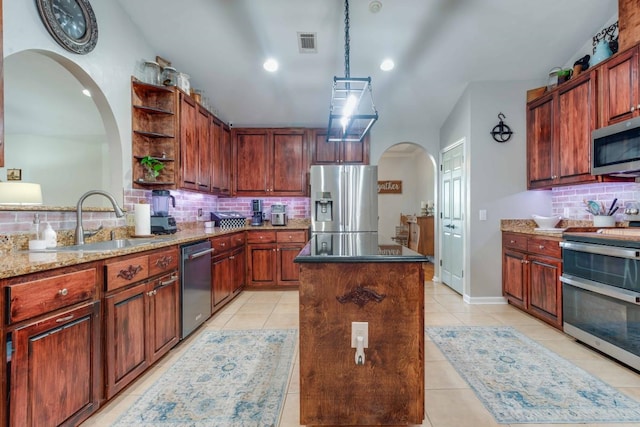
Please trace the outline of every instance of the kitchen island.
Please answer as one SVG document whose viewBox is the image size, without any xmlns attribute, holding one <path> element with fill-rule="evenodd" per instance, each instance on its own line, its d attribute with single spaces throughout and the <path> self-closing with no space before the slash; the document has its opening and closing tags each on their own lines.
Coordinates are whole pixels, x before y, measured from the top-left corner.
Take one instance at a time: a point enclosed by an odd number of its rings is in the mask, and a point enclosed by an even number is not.
<svg viewBox="0 0 640 427">
<path fill-rule="evenodd" d="M 400 245 L 380 240 L 377 233 L 328 233 L 314 236 L 295 259 L 300 265 L 299 301 L 300 305 L 300 424 L 307 425 L 396 425 L 422 424 L 424 417 L 424 276 L 422 263 L 427 262 L 426 257 Z M 363 336 L 363 349 L 357 352 L 358 335 Z"/>
</svg>

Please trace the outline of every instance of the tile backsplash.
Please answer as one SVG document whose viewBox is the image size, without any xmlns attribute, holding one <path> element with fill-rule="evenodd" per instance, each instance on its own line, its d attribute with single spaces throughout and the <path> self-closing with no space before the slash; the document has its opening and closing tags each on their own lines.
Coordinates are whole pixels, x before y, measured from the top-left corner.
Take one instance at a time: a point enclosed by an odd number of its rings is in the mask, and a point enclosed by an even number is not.
<svg viewBox="0 0 640 427">
<path fill-rule="evenodd" d="M 220 198 L 216 196 L 177 190 L 170 192 L 175 198 L 176 207 L 170 207 L 170 214 L 180 223 L 210 220 L 210 211 L 237 211 L 247 217 L 251 217 L 251 201 L 255 198 Z M 76 226 L 76 214 L 75 207 L 53 207 L 49 210 L 42 208 L 31 210 L 26 209 L 7 211 L 0 211 L 0 234 L 17 234 L 29 232 L 34 218 L 34 213 L 39 213 L 41 223 L 49 222 L 54 230 L 73 230 Z M 287 206 L 287 214 L 290 219 L 305 218 L 310 217 L 309 198 L 301 197 L 282 198 L 278 197 L 262 198 L 265 211 L 268 215 L 272 204 L 283 204 Z M 107 209 L 95 210 L 85 208 L 83 215 L 83 225 L 86 230 L 95 229 L 102 225 L 106 228 L 124 227 L 127 219 L 115 217 L 114 212 Z M 135 203 L 151 203 L 151 191 L 136 189 L 125 189 L 124 194 L 124 204 L 123 208 L 129 212 L 133 212 Z M 198 216 L 201 209 L 202 215 Z"/>
<path fill-rule="evenodd" d="M 603 203 L 608 207 L 612 202 L 616 197 L 618 200 L 616 205 L 620 207 L 615 216 L 618 222 L 626 220 L 624 213 L 624 208 L 640 203 L 640 183 L 596 183 L 554 188 L 552 191 L 552 214 L 562 216 L 563 218 L 581 220 L 592 220 L 592 215 L 585 211 L 584 200 L 592 200 Z"/>
</svg>

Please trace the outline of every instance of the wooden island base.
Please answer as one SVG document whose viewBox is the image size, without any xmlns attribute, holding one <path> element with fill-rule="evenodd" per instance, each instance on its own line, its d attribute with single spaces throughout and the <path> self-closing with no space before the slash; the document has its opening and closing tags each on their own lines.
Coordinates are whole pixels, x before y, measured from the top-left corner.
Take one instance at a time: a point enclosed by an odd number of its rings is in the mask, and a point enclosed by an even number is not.
<svg viewBox="0 0 640 427">
<path fill-rule="evenodd" d="M 300 306 L 300 423 L 309 426 L 346 425 L 353 426 L 422 424 L 424 417 L 424 278 L 422 263 L 414 260 L 405 262 L 317 262 L 301 263 Z M 351 347 L 352 322 L 368 322 L 368 346 L 365 350 L 365 361 L 362 366 L 355 363 L 355 349 Z"/>
</svg>

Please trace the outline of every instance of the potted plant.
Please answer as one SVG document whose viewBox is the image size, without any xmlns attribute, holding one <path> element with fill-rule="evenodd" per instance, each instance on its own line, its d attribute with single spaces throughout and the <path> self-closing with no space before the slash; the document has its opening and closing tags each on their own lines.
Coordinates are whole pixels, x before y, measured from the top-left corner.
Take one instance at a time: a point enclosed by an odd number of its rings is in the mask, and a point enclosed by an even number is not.
<svg viewBox="0 0 640 427">
<path fill-rule="evenodd" d="M 164 167 L 164 163 L 157 159 L 151 156 L 146 156 L 139 160 L 141 164 L 146 170 L 145 180 L 150 181 L 155 181 L 158 176 L 159 176 L 160 172 Z"/>
</svg>

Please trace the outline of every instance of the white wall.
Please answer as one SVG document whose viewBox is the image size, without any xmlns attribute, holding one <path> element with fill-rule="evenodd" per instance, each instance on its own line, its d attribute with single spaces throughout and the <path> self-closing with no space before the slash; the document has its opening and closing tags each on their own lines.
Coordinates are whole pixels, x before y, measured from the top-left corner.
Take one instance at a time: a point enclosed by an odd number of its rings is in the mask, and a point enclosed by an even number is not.
<svg viewBox="0 0 640 427">
<path fill-rule="evenodd" d="M 22 0 L 3 0 L 3 15 L 4 57 L 25 50 L 36 50 L 45 53 L 55 53 L 56 60 L 63 63 L 84 85 L 90 88 L 95 102 L 104 119 L 112 162 L 110 166 L 111 174 L 109 188 L 118 190 L 116 196 L 122 199 L 123 183 L 131 183 L 131 99 L 130 78 L 134 73 L 138 62 L 143 59 L 155 58 L 156 55 L 116 2 L 108 1 L 93 1 L 92 6 L 98 19 L 99 39 L 96 48 L 87 55 L 77 55 L 66 51 L 55 42 L 45 28 L 38 14 L 35 2 Z"/>
<path fill-rule="evenodd" d="M 378 180 L 402 180 L 403 188 L 402 194 L 378 194 L 379 232 L 382 236 L 390 237 L 395 234 L 395 226 L 400 225 L 400 214 L 420 215 L 421 201 L 434 200 L 434 186 L 435 172 L 433 162 L 423 149 L 409 156 L 398 156 L 383 154 L 378 163 Z"/>
<path fill-rule="evenodd" d="M 75 206 L 80 195 L 84 194 L 88 189 L 104 189 L 108 184 L 107 166 L 86 161 L 86 159 L 108 159 L 104 154 L 107 144 L 105 137 L 94 137 L 86 136 L 79 138 L 48 137 L 36 135 L 6 135 L 5 155 L 6 159 L 17 159 L 29 157 L 29 168 L 22 169 L 23 173 L 22 180 L 26 182 L 36 182 L 41 184 L 44 204 L 52 206 Z M 6 165 L 12 168 L 20 168 L 21 164 L 12 165 Z M 106 199 L 96 198 L 107 203 Z M 98 204 L 98 206 L 107 206 L 107 204 Z"/>
<path fill-rule="evenodd" d="M 445 147 L 461 139 L 466 138 L 466 188 L 465 201 L 466 205 L 465 230 L 464 273 L 465 281 L 464 294 L 470 298 L 501 297 L 501 242 L 500 219 L 529 218 L 532 213 L 547 214 L 551 212 L 551 191 L 526 191 L 526 90 L 542 85 L 540 81 L 519 82 L 475 82 L 470 84 L 441 129 L 441 147 Z M 493 140 L 490 131 L 499 123 L 498 114 L 502 112 L 506 117 L 504 121 L 514 133 L 507 143 L 499 143 Z M 479 221 L 479 210 L 487 210 L 487 221 Z"/>
</svg>

